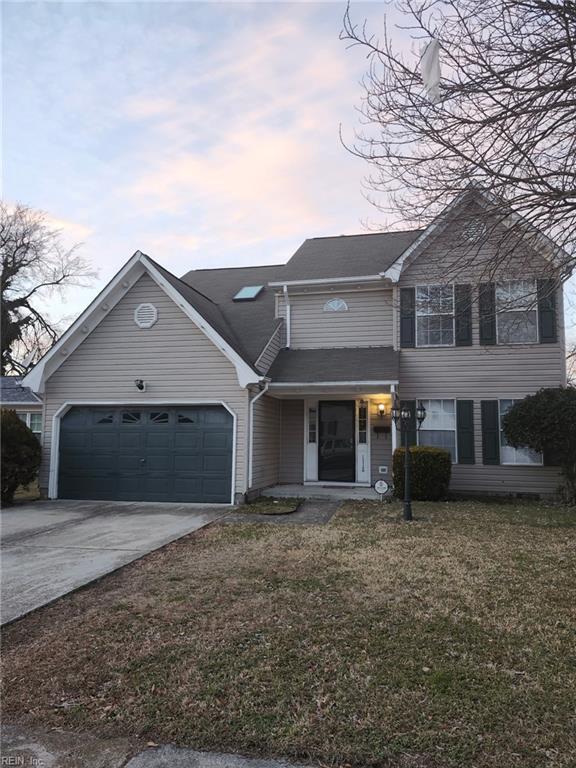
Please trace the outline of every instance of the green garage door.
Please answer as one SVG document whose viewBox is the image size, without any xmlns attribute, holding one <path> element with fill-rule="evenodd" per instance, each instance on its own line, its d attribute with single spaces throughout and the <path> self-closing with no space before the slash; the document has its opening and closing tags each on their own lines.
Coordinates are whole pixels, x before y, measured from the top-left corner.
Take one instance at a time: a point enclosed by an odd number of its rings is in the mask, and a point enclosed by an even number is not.
<svg viewBox="0 0 576 768">
<path fill-rule="evenodd" d="M 59 486 L 59 498 L 189 502 L 231 502 L 233 422 L 231 414 L 221 406 L 135 407 L 73 407 L 61 420 L 60 435 Z"/>
</svg>

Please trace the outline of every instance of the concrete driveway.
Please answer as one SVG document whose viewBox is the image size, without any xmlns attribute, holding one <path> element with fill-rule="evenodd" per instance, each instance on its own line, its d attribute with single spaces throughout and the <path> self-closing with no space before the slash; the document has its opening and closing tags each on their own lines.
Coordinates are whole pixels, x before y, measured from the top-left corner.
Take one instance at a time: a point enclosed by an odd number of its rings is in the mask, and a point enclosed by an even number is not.
<svg viewBox="0 0 576 768">
<path fill-rule="evenodd" d="M 2 510 L 0 519 L 1 563 L 1 624 L 9 622 L 170 542 L 192 532 L 225 515 L 230 508 L 223 506 L 118 502 L 45 501 L 21 505 Z"/>
</svg>

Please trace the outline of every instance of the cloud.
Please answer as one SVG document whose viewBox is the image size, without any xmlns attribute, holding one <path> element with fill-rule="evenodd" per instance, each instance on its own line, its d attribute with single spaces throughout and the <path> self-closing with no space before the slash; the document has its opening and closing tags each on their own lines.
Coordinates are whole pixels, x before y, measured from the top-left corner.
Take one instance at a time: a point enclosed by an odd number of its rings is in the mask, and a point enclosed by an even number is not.
<svg viewBox="0 0 576 768">
<path fill-rule="evenodd" d="M 338 130 L 345 103 L 351 116 L 357 87 L 355 74 L 347 70 L 345 54 L 335 32 L 330 44 L 319 47 L 315 31 L 307 26 L 307 15 L 303 13 L 292 19 L 276 18 L 257 30 L 247 29 L 206 59 L 200 75 L 175 80 L 161 98 L 139 95 L 124 106 L 124 112 L 133 119 L 154 119 L 140 163 L 144 170 L 117 192 L 120 198 L 148 215 L 178 216 L 189 215 L 194 221 L 194 235 L 204 240 L 245 245 L 266 240 L 345 229 L 341 214 L 350 198 L 350 189 L 356 190 L 360 207 L 365 207 L 359 193 L 359 168 L 339 143 Z"/>
<path fill-rule="evenodd" d="M 53 216 L 47 213 L 46 216 L 46 222 L 50 228 L 54 229 L 61 230 L 63 235 L 67 240 L 71 240 L 75 242 L 84 241 L 92 235 L 94 234 L 94 229 L 85 225 L 65 219 Z"/>
</svg>

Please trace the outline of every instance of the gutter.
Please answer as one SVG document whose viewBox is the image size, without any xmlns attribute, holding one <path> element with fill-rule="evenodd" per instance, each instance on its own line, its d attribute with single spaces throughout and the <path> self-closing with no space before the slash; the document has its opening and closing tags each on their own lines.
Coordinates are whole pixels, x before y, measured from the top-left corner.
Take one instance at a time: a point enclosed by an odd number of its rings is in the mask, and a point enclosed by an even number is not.
<svg viewBox="0 0 576 768">
<path fill-rule="evenodd" d="M 254 434 L 253 427 L 253 420 L 254 404 L 268 391 L 270 384 L 270 380 L 264 379 L 265 382 L 263 387 L 259 393 L 249 402 L 249 441 L 248 464 L 248 486 L 246 490 L 248 491 L 252 488 L 253 474 L 253 438 Z"/>
<path fill-rule="evenodd" d="M 291 308 L 289 300 L 288 285 L 284 283 L 283 289 L 286 311 L 286 347 L 290 349 L 291 341 Z"/>
</svg>

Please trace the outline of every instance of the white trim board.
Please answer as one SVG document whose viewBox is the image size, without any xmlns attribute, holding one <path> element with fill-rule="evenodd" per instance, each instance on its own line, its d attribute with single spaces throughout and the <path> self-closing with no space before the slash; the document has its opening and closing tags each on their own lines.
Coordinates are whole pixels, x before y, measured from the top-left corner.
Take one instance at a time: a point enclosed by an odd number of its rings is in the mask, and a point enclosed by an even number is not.
<svg viewBox="0 0 576 768">
<path fill-rule="evenodd" d="M 287 281 L 276 281 L 267 283 L 271 287 L 297 286 L 331 284 L 351 283 L 370 282 L 376 282 L 381 281 L 385 276 L 383 272 L 379 274 L 344 277 L 333 277 L 310 279 L 306 279 Z"/>
<path fill-rule="evenodd" d="M 235 503 L 236 483 L 237 436 L 237 413 L 223 400 L 155 399 L 129 401 L 107 400 L 70 400 L 63 403 L 54 414 L 52 420 L 51 448 L 49 474 L 48 493 L 49 499 L 58 499 L 58 491 L 60 425 L 62 417 L 73 407 L 100 406 L 128 407 L 133 406 L 149 406 L 153 405 L 162 406 L 217 405 L 224 407 L 233 417 L 232 469 L 231 484 L 231 505 Z"/>
<path fill-rule="evenodd" d="M 28 387 L 34 392 L 43 392 L 46 379 L 52 375 L 99 324 L 144 274 L 148 274 L 154 281 L 225 356 L 235 367 L 240 388 L 259 382 L 262 377 L 247 364 L 241 357 L 218 333 L 203 317 L 199 312 L 186 301 L 182 295 L 165 280 L 157 269 L 145 255 L 138 250 L 125 264 L 87 308 L 23 379 L 21 384 Z"/>
</svg>

